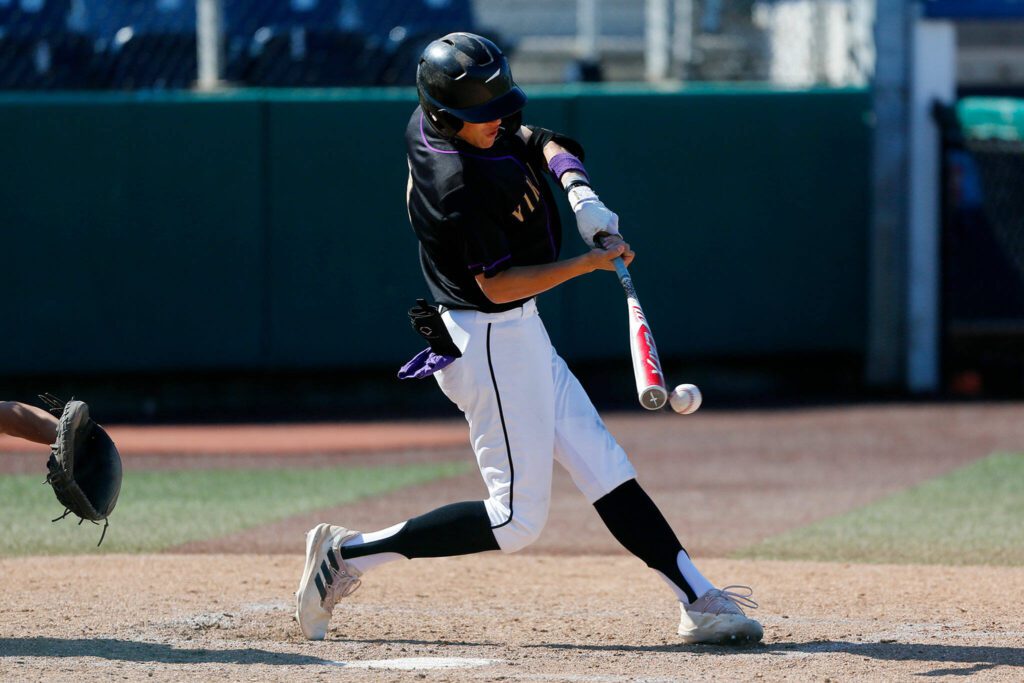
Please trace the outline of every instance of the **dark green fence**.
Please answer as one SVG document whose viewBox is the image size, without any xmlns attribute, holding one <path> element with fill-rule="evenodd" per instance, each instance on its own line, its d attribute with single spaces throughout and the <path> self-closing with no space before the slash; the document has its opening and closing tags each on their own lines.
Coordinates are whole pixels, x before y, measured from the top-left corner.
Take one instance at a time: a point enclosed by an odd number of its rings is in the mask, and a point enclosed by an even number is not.
<svg viewBox="0 0 1024 683">
<path fill-rule="evenodd" d="M 0 372 L 10 375 L 75 372 L 322 368 L 399 364 L 420 346 L 403 315 L 416 296 L 425 294 L 404 203 L 406 176 L 403 129 L 415 99 L 409 90 L 216 95 L 0 97 L 0 128 L 5 131 L 0 189 L 4 296 Z M 639 254 L 633 273 L 664 357 L 757 356 L 796 352 L 862 353 L 865 337 L 869 156 L 868 95 L 862 91 L 785 92 L 754 88 L 701 88 L 669 92 L 607 87 L 532 91 L 526 120 L 572 133 L 586 144 L 590 173 L 603 200 L 621 216 L 623 230 Z M 595 273 L 541 297 L 541 311 L 563 355 L 571 359 L 620 358 L 626 349 L 624 303 L 613 274 Z M 564 208 L 566 256 L 584 250 Z"/>
</svg>

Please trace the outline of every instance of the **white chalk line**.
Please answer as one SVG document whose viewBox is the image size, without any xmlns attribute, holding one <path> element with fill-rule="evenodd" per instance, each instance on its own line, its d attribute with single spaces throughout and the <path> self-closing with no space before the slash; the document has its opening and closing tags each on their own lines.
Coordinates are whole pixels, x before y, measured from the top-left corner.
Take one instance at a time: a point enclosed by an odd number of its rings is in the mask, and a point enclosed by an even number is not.
<svg viewBox="0 0 1024 683">
<path fill-rule="evenodd" d="M 470 668 L 500 664 L 503 660 L 451 657 L 412 657 L 378 660 L 335 661 L 330 663 L 337 667 L 364 669 L 415 670 L 446 669 Z"/>
</svg>

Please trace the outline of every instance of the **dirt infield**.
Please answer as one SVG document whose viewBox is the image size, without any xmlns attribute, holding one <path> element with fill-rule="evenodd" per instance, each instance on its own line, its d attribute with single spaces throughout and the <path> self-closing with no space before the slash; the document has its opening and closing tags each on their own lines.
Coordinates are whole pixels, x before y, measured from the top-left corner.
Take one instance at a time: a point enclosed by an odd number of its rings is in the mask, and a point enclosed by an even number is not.
<svg viewBox="0 0 1024 683">
<path fill-rule="evenodd" d="M 1 560 L 0 679 L 7 681 L 66 680 L 338 681 L 429 680 L 623 681 L 630 680 L 917 680 L 921 677 L 972 675 L 972 680 L 1019 680 L 1024 672 L 1024 625 L 1020 572 L 1011 569 L 827 565 L 807 563 L 705 561 L 705 571 L 715 580 L 741 579 L 758 586 L 766 635 L 763 645 L 741 649 L 680 645 L 673 636 L 679 613 L 665 585 L 632 558 L 599 556 L 506 558 L 489 553 L 482 556 L 392 564 L 379 569 L 358 592 L 341 605 L 325 642 L 303 642 L 292 619 L 291 596 L 303 559 L 283 556 L 106 556 L 77 567 L 50 559 Z M 470 668 L 395 670 L 411 663 L 420 665 L 478 664 Z"/>
<path fill-rule="evenodd" d="M 390 564 L 368 575 L 365 586 L 342 607 L 326 642 L 305 643 L 291 618 L 292 596 L 302 564 L 302 533 L 321 519 L 373 530 L 444 503 L 484 494 L 476 473 L 174 549 L 162 555 L 0 559 L 0 680 L 495 680 L 878 679 L 897 680 L 970 675 L 976 680 L 1024 679 L 1024 570 L 1017 568 L 859 565 L 712 560 L 773 534 L 859 506 L 997 451 L 1024 451 L 1022 405 L 969 405 L 871 406 L 762 412 L 705 412 L 689 418 L 636 413 L 609 417 L 608 425 L 631 454 L 641 478 L 705 573 L 715 582 L 752 584 L 766 629 L 765 644 L 738 652 L 676 643 L 677 608 L 662 581 L 619 548 L 562 471 L 556 472 L 551 517 L 541 540 L 519 556 L 488 555 Z M 385 450 L 365 446 L 353 433 L 372 441 L 372 425 L 318 427 L 314 437 L 295 427 L 238 428 L 209 441 L 162 432 L 112 427 L 130 469 L 176 469 L 190 467 L 312 467 L 470 458 L 463 423 L 449 420 L 418 431 L 415 424 L 375 426 L 390 431 Z M 0 473 L 41 471 L 43 453 L 0 440 Z M 246 448 L 245 434 L 262 444 L 304 442 L 307 448 Z M 459 669 L 430 669 L 442 665 L 476 665 Z"/>
</svg>

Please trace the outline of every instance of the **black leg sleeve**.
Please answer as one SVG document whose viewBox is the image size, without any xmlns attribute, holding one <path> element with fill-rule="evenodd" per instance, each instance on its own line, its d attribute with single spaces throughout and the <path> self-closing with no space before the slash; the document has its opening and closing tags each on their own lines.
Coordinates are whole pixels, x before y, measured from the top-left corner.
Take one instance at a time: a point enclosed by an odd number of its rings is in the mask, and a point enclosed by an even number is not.
<svg viewBox="0 0 1024 683">
<path fill-rule="evenodd" d="M 686 581 L 678 567 L 677 558 L 680 551 L 685 551 L 661 512 L 636 480 L 632 478 L 595 502 L 594 507 L 615 538 L 628 550 L 643 561 L 651 568 L 660 572 L 683 590 L 691 602 L 698 600 L 694 590 Z"/>
<path fill-rule="evenodd" d="M 483 501 L 473 501 L 447 505 L 409 520 L 399 532 L 387 538 L 355 546 L 346 546 L 341 549 L 342 558 L 347 559 L 392 551 L 409 558 L 456 556 L 499 549 Z"/>
</svg>

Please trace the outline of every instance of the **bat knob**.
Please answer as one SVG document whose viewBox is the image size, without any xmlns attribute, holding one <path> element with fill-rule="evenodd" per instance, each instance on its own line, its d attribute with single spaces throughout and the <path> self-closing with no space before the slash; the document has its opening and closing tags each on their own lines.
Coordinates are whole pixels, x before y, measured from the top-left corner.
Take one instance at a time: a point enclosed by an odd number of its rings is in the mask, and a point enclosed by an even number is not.
<svg viewBox="0 0 1024 683">
<path fill-rule="evenodd" d="M 646 388 L 640 394 L 640 402 L 644 408 L 652 411 L 661 409 L 666 403 L 668 399 L 667 391 L 664 387 L 655 385 Z"/>
</svg>

